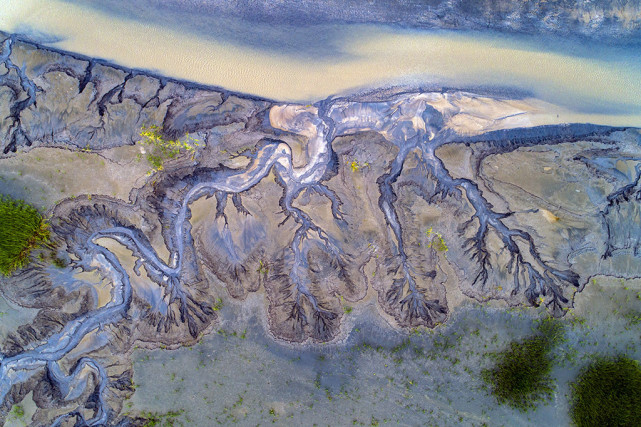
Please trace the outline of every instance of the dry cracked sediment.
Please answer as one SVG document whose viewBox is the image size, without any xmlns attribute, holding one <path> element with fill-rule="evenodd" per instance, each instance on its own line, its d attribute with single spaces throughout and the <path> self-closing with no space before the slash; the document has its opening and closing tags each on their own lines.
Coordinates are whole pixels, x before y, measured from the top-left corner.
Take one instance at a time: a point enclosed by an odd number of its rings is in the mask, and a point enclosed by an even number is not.
<svg viewBox="0 0 641 427">
<path fill-rule="evenodd" d="M 545 305 L 554 316 L 563 316 L 592 274 L 639 275 L 641 135 L 638 130 L 586 125 L 537 126 L 541 113 L 525 101 L 465 91 L 382 90 L 351 97 L 334 97 L 306 106 L 280 103 L 178 81 L 38 46 L 3 34 L 0 83 L 0 128 L 3 164 L 10 168 L 24 157 L 50 149 L 107 158 L 112 172 L 107 182 L 131 187 L 111 194 L 74 194 L 50 207 L 52 230 L 59 253 L 70 262 L 61 272 L 36 259 L 30 267 L 4 280 L 0 292 L 13 304 L 38 310 L 32 322 L 9 333 L 0 346 L 0 415 L 31 393 L 38 408 L 33 419 L 36 424 L 76 422 L 97 425 L 120 422 L 123 399 L 133 393 L 129 355 L 135 344 L 149 347 L 190 345 L 217 326 L 220 297 L 244 301 L 250 293 L 264 294 L 269 332 L 277 339 L 293 343 L 319 343 L 342 339 L 354 306 L 375 303 L 381 315 L 395 328 L 434 327 L 445 322 L 461 298 L 503 301 L 510 305 Z M 113 152 L 135 146 L 142 126 L 158 125 L 167 137 L 176 138 L 191 132 L 204 143 L 193 156 L 179 157 L 149 177 Z M 81 163 L 75 177 L 87 174 L 87 185 L 102 177 Z M 86 272 L 94 272 L 96 281 L 86 280 Z"/>
</svg>

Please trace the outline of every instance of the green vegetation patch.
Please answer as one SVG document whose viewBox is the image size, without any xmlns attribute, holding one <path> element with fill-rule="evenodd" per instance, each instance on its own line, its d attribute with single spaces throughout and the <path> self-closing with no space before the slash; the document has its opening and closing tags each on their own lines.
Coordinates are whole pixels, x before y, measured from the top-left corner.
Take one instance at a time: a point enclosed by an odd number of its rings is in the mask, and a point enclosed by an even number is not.
<svg viewBox="0 0 641 427">
<path fill-rule="evenodd" d="M 367 162 L 362 163 L 357 161 L 358 160 L 353 160 L 347 164 L 350 168 L 352 172 L 357 172 L 362 169 L 371 167 L 369 166 L 371 165 Z"/>
<path fill-rule="evenodd" d="M 613 358 L 600 358 L 583 370 L 572 385 L 571 410 L 571 417 L 574 424 L 580 427 L 587 426 L 641 426 L 641 368 L 638 362 L 623 356 Z"/>
<path fill-rule="evenodd" d="M 538 403 L 550 401 L 554 390 L 554 382 L 550 374 L 553 366 L 553 357 L 551 353 L 555 345 L 562 336 L 562 326 L 554 320 L 545 320 L 539 326 L 536 334 L 519 341 L 512 342 L 506 350 L 494 354 L 496 362 L 493 368 L 483 371 L 483 378 L 490 386 L 491 392 L 501 404 L 506 404 L 523 412 L 535 408 Z"/>
<path fill-rule="evenodd" d="M 142 138 L 142 142 L 146 147 L 146 158 L 153 170 L 158 171 L 163 169 L 165 161 L 172 159 L 185 152 L 193 152 L 199 145 L 198 140 L 192 137 L 188 134 L 184 137 L 182 141 L 178 139 L 174 140 L 165 138 L 161 132 L 160 127 L 153 125 L 148 127 L 142 127 L 140 134 Z"/>
<path fill-rule="evenodd" d="M 13 405 L 10 414 L 10 416 L 16 419 L 21 419 L 25 416 L 25 412 L 24 408 L 20 405 Z"/>
<path fill-rule="evenodd" d="M 428 248 L 433 248 L 439 252 L 448 252 L 448 247 L 444 239 L 440 233 L 434 232 L 432 226 L 426 231 L 426 235 L 429 239 Z"/>
<path fill-rule="evenodd" d="M 262 276 L 266 276 L 269 272 L 269 267 L 267 263 L 260 260 L 259 263 L 259 267 L 257 270 L 258 274 Z"/>
<path fill-rule="evenodd" d="M 171 411 L 164 413 L 144 412 L 140 415 L 143 422 L 144 422 L 143 427 L 166 427 L 164 426 L 172 427 L 178 425 L 185 425 L 176 418 L 180 417 L 184 412 L 184 410 L 180 410 L 178 411 Z"/>
<path fill-rule="evenodd" d="M 23 201 L 0 195 L 0 272 L 5 275 L 9 275 L 14 271 L 25 266 L 28 262 L 30 252 L 35 248 L 49 241 L 49 232 L 48 223 L 36 209 Z"/>
</svg>

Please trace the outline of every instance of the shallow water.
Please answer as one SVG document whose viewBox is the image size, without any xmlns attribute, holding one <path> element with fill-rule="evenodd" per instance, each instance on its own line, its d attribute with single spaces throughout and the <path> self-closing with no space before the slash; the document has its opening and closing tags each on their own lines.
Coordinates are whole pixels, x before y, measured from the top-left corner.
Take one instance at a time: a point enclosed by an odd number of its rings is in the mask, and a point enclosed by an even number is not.
<svg viewBox="0 0 641 427">
<path fill-rule="evenodd" d="M 132 17 L 59 0 L 8 0 L 0 4 L 0 30 L 24 33 L 52 42 L 52 46 L 91 56 L 108 59 L 127 66 L 154 70 L 162 74 L 280 100 L 313 101 L 335 94 L 360 88 L 394 84 L 429 86 L 442 85 L 460 87 L 506 87 L 519 90 L 557 105 L 556 112 L 563 121 L 618 125 L 641 125 L 641 56 L 636 48 L 615 50 L 597 45 L 586 46 L 557 40 L 474 33 L 422 32 L 367 25 L 313 27 L 321 40 L 329 33 L 340 34 L 332 43 L 332 55 L 292 51 L 292 45 L 262 49 L 233 41 L 234 35 L 223 38 L 191 31 L 189 15 L 185 17 L 180 29 L 142 16 Z M 238 23 L 234 28 L 239 34 L 253 23 Z"/>
<path fill-rule="evenodd" d="M 209 425 L 216 423 L 299 425 L 333 425 L 389 423 L 411 425 L 567 425 L 569 383 L 594 354 L 625 353 L 634 358 L 641 358 L 641 348 L 637 343 L 641 325 L 633 321 L 630 313 L 638 313 L 641 280 L 625 281 L 597 277 L 577 300 L 577 308 L 565 318 L 566 340 L 555 350 L 556 364 L 553 373 L 559 384 L 552 402 L 526 414 L 496 404 L 480 379 L 481 371 L 491 365 L 490 353 L 505 348 L 509 341 L 529 335 L 542 312 L 534 309 L 508 310 L 468 303 L 455 311 L 449 323 L 435 330 L 418 330 L 408 334 L 393 330 L 368 308 L 353 314 L 355 326 L 344 343 L 296 349 L 275 341 L 265 334 L 260 312 L 237 313 L 235 306 L 222 309 L 224 322 L 219 330 L 192 347 L 175 350 L 135 350 L 134 355 L 134 379 L 137 389 L 123 410 L 131 413 L 181 411 L 177 420 L 186 425 Z"/>
</svg>

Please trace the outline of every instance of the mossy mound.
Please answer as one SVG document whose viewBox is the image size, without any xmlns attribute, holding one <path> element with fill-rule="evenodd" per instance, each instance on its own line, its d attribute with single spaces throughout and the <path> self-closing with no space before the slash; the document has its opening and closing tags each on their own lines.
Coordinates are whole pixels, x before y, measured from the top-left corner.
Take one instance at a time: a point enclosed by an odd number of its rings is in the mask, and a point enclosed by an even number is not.
<svg viewBox="0 0 641 427">
<path fill-rule="evenodd" d="M 641 426 L 641 367 L 637 361 L 622 356 L 615 358 L 602 358 L 597 360 L 582 371 L 572 386 L 571 411 L 571 417 L 574 424 L 579 427 L 590 426 Z"/>
<path fill-rule="evenodd" d="M 30 251 L 49 240 L 49 231 L 47 222 L 35 208 L 20 200 L 16 200 L 5 196 L 0 196 L 0 273 L 8 275 L 17 269 L 24 267 L 28 262 Z"/>
<path fill-rule="evenodd" d="M 493 354 L 496 360 L 494 367 L 484 371 L 483 378 L 490 386 L 491 392 L 501 404 L 506 404 L 518 410 L 525 411 L 535 408 L 538 403 L 550 400 L 554 391 L 554 380 L 550 375 L 553 365 L 553 358 L 551 353 L 556 343 L 562 339 L 563 329 L 557 321 L 545 319 L 539 326 L 537 333 L 520 341 L 510 343 L 510 347 L 501 352 Z"/>
</svg>

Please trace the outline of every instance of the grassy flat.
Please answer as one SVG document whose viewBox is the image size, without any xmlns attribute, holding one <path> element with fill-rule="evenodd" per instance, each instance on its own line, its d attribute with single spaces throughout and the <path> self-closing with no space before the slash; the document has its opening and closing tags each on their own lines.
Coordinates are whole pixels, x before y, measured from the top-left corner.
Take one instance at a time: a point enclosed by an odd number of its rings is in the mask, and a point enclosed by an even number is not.
<svg viewBox="0 0 641 427">
<path fill-rule="evenodd" d="M 0 273 L 8 275 L 17 269 L 24 267 L 28 261 L 30 252 L 41 244 L 47 242 L 49 238 L 49 232 L 47 223 L 37 209 L 20 200 L 16 200 L 0 195 Z"/>
<path fill-rule="evenodd" d="M 597 360 L 582 371 L 577 380 L 572 386 L 571 415 L 573 423 L 579 427 L 590 426 L 641 426 L 641 368 L 636 361 L 623 356 L 615 358 L 602 358 Z"/>
<path fill-rule="evenodd" d="M 553 366 L 553 359 L 551 352 L 557 342 L 562 339 L 563 329 L 555 320 L 545 320 L 539 324 L 537 334 L 516 342 L 512 342 L 508 348 L 494 355 L 496 361 L 494 366 L 483 373 L 484 380 L 489 384 L 492 393 L 501 404 L 506 404 L 518 410 L 525 411 L 535 408 L 538 403 L 550 400 L 554 391 L 554 381 L 550 374 Z"/>
</svg>

